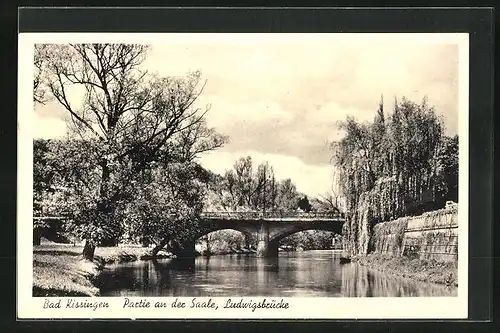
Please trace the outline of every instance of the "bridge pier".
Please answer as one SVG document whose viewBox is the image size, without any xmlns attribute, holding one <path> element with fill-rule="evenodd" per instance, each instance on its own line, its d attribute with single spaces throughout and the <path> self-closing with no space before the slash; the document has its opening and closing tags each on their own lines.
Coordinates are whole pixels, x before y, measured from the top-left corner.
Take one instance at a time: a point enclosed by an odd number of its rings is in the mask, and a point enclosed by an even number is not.
<svg viewBox="0 0 500 333">
<path fill-rule="evenodd" d="M 257 257 L 278 257 L 278 242 L 271 242 L 269 239 L 269 224 L 265 221 L 261 221 L 257 233 Z"/>
<path fill-rule="evenodd" d="M 265 221 L 261 221 L 257 231 L 257 256 L 259 257 L 263 257 L 267 256 L 268 252 L 269 238 L 269 230 L 268 225 Z"/>
</svg>

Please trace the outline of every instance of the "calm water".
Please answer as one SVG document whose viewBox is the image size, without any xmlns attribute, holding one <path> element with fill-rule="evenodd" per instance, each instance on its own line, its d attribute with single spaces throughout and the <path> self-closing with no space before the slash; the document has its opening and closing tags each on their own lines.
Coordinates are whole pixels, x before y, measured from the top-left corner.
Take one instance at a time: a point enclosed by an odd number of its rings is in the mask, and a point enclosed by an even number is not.
<svg viewBox="0 0 500 333">
<path fill-rule="evenodd" d="M 171 259 L 154 261 L 140 261 L 115 265 L 107 267 L 101 277 L 101 295 L 106 296 L 189 296 L 193 297 L 214 296 L 262 296 L 289 297 L 293 296 L 308 297 L 397 297 L 420 296 L 457 296 L 456 288 L 413 281 L 396 277 L 372 270 L 354 263 L 341 265 L 339 261 L 340 253 L 331 251 L 306 251 L 296 252 L 280 253 L 278 259 L 258 258 L 252 255 L 224 255 L 183 260 Z"/>
</svg>

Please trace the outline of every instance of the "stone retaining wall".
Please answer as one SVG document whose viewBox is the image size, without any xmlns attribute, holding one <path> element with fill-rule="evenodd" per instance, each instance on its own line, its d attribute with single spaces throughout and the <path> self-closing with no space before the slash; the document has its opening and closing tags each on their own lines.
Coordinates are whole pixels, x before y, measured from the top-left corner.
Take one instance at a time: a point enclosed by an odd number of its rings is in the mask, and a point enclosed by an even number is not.
<svg viewBox="0 0 500 333">
<path fill-rule="evenodd" d="M 409 217 L 405 217 L 395 220 L 377 224 L 374 228 L 372 243 L 374 253 L 389 254 L 395 256 L 405 256 L 423 259 L 433 259 L 441 261 L 457 261 L 458 239 L 458 211 L 456 207 L 429 212 L 419 216 Z"/>
</svg>

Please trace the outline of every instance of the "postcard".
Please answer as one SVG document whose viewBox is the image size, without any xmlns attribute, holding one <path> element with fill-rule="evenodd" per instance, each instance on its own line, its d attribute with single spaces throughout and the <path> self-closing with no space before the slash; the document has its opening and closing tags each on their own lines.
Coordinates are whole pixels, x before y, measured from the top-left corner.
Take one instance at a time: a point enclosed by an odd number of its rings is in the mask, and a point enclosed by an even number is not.
<svg viewBox="0 0 500 333">
<path fill-rule="evenodd" d="M 468 34 L 444 33 L 67 33 L 19 33 L 18 158 L 18 318 L 205 318 L 374 319 L 467 318 L 468 290 Z"/>
</svg>

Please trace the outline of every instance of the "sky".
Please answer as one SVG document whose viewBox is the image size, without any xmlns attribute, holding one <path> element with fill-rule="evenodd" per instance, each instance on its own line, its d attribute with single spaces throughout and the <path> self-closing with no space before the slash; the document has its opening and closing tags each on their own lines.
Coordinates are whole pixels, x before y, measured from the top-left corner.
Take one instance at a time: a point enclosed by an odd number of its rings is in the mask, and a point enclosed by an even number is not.
<svg viewBox="0 0 500 333">
<path fill-rule="evenodd" d="M 266 39 L 266 37 L 249 39 L 220 38 L 211 42 L 188 39 L 169 44 L 153 44 L 143 66 L 164 76 L 183 75 L 189 71 L 200 70 L 207 83 L 197 103 L 198 107 L 211 106 L 207 119 L 208 125 L 230 138 L 229 143 L 216 151 L 199 157 L 201 164 L 212 171 L 221 173 L 230 168 L 239 157 L 251 156 L 256 164 L 266 160 L 273 166 L 277 179 L 291 178 L 298 190 L 312 197 L 331 191 L 333 170 L 328 143 L 341 138 L 342 134 L 338 129 L 338 122 L 350 115 L 362 121 L 372 121 L 383 94 L 385 110 L 391 111 L 395 98 L 405 96 L 418 103 L 426 95 L 430 104 L 435 106 L 437 113 L 443 116 L 447 135 L 453 135 L 458 133 L 458 46 L 454 44 L 419 43 L 386 41 L 340 42 L 327 38 Z M 63 136 L 66 130 L 62 109 L 56 102 L 35 107 L 36 137 L 51 138 Z"/>
</svg>

